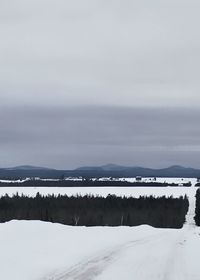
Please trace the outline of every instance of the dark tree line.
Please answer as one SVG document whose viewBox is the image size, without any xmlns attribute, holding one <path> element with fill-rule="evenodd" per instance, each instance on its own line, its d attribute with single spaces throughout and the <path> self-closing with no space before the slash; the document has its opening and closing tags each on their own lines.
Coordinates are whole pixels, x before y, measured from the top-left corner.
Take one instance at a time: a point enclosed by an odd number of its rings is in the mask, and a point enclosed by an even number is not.
<svg viewBox="0 0 200 280">
<path fill-rule="evenodd" d="M 196 202 L 195 215 L 194 219 L 197 226 L 200 226 L 200 189 L 198 189 L 196 193 Z"/>
<path fill-rule="evenodd" d="M 72 196 L 68 197 L 67 195 L 62 196 L 60 195 L 56 196 L 52 195 L 46 196 L 42 196 L 38 193 L 35 197 L 20 196 L 17 194 L 12 197 L 6 195 L 0 198 L 0 222 L 5 222 L 13 219 L 24 220 L 36 220 L 47 221 L 55 223 L 60 223 L 68 225 L 85 226 L 118 226 L 122 225 L 131 226 L 135 226 L 143 224 L 147 224 L 155 227 L 164 228 L 181 228 L 185 221 L 185 216 L 188 210 L 188 200 L 186 196 L 178 198 L 169 197 L 169 198 L 164 197 L 156 198 L 152 196 L 148 197 L 132 198 L 134 197 L 118 197 L 114 195 L 108 195 L 106 198 L 98 196 Z"/>
<path fill-rule="evenodd" d="M 57 186 L 62 187 L 82 187 L 86 186 L 93 187 L 97 186 L 101 187 L 108 186 L 125 186 L 123 187 L 130 186 L 150 186 L 148 187 L 155 186 L 160 187 L 175 186 L 179 186 L 179 184 L 175 183 L 171 183 L 151 182 L 133 182 L 123 181 L 113 180 L 109 181 L 105 180 L 105 181 L 94 180 L 88 179 L 87 178 L 80 181 L 81 180 L 56 180 L 58 181 L 52 180 L 53 181 L 45 180 L 28 180 L 20 182 L 0 182 L 0 186 L 25 186 L 29 187 L 34 186 L 44 186 L 53 187 Z M 187 182 L 189 183 L 183 183 L 182 186 L 189 187 L 191 186 L 191 182 Z"/>
</svg>

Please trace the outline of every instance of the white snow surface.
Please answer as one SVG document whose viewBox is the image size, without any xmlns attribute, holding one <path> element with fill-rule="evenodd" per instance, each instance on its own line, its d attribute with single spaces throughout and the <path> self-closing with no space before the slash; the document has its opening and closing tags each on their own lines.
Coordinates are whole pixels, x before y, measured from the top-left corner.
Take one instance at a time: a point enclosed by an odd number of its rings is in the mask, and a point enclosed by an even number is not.
<svg viewBox="0 0 200 280">
<path fill-rule="evenodd" d="M 132 196 L 137 197 L 145 195 L 147 196 L 152 195 L 159 197 L 160 196 L 169 196 L 173 195 L 174 197 L 178 197 L 181 195 L 192 195 L 196 190 L 192 187 L 143 187 L 131 187 L 133 186 L 125 187 L 23 187 L 0 187 L 0 196 L 7 194 L 11 196 L 17 193 L 26 195 L 31 196 L 35 196 L 38 192 L 43 195 L 47 195 L 52 194 L 56 195 L 60 194 L 63 195 L 67 194 L 68 196 L 75 195 L 84 195 L 88 194 L 104 196 L 104 197 L 110 194 L 114 194 L 118 196 Z M 157 178 L 157 182 L 180 183 L 184 183 L 191 182 L 193 187 L 196 183 L 198 179 L 192 178 Z M 125 180 L 134 181 L 136 178 L 121 178 L 121 180 Z M 146 178 L 145 181 L 153 180 L 153 178 Z"/>
<path fill-rule="evenodd" d="M 193 220 L 195 208 L 195 200 L 194 196 L 196 191 L 195 187 L 181 188 L 159 188 L 126 188 L 126 194 L 137 196 L 146 194 L 163 195 L 171 195 L 178 196 L 185 193 L 189 196 L 190 207 L 186 219 L 186 223 L 182 229 L 156 229 L 146 225 L 135 227 L 74 227 L 48 223 L 37 221 L 12 221 L 4 224 L 0 224 L 0 279 L 7 280 L 118 280 L 189 280 L 200 280 L 200 274 L 199 264 L 200 254 L 200 228 L 196 227 Z M 116 194 L 124 194 L 124 188 L 109 188 L 103 192 L 104 196 L 109 190 Z M 38 188 L 41 192 L 45 189 L 48 194 L 52 188 Z M 67 192 L 71 194 L 75 192 L 68 188 L 64 188 Z M 30 195 L 34 195 L 33 190 L 28 189 Z M 53 188 L 52 192 L 59 191 L 60 188 Z M 99 192 L 101 188 L 96 188 L 95 192 Z"/>
<path fill-rule="evenodd" d="M 144 196 L 148 196 L 153 195 L 157 197 L 164 196 L 169 196 L 173 195 L 173 197 L 178 197 L 182 195 L 191 195 L 197 190 L 190 187 L 0 187 L 0 196 L 7 194 L 11 196 L 17 193 L 26 195 L 34 197 L 38 192 L 42 195 L 49 195 L 53 194 L 57 195 L 59 194 L 63 195 L 67 194 L 68 196 L 75 195 L 85 195 L 87 194 L 104 196 L 105 197 L 110 194 L 114 194 L 118 196 L 131 196 L 135 197 Z"/>
<path fill-rule="evenodd" d="M 156 229 L 145 225 L 131 228 L 127 227 L 110 228 L 97 227 L 91 228 L 66 226 L 35 221 L 12 221 L 0 225 L 0 245 L 1 249 L 0 260 L 0 279 L 9 280 L 92 280 L 122 280 L 147 280 L 151 279 L 158 280 L 182 280 L 187 279 L 192 280 L 196 280 L 200 279 L 199 261 L 200 255 L 199 247 L 200 241 L 200 228 L 185 227 L 179 230 L 171 229 Z"/>
</svg>

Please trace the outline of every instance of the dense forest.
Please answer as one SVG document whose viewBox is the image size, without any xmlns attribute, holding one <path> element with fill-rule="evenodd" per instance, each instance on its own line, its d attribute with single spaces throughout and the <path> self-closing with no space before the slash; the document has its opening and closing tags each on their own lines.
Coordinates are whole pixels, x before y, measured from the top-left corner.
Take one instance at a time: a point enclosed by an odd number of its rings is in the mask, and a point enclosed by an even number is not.
<svg viewBox="0 0 200 280">
<path fill-rule="evenodd" d="M 57 186 L 62 187 L 82 187 L 86 186 L 91 187 L 100 186 L 98 187 L 111 186 L 125 186 L 123 187 L 130 186 L 138 186 L 149 186 L 149 187 L 153 186 L 160 187 L 175 186 L 179 186 L 179 184 L 177 183 L 168 183 L 166 182 L 164 183 L 152 181 L 153 182 L 133 182 L 114 180 L 94 180 L 86 178 L 82 180 L 28 180 L 20 182 L 0 182 L 0 186 L 28 186 L 26 187 L 33 186 L 44 186 L 53 187 Z M 191 186 L 191 182 L 187 182 L 189 183 L 183 183 L 182 186 L 189 187 Z"/>
<path fill-rule="evenodd" d="M 195 221 L 197 226 L 200 226 L 200 189 L 198 189 L 196 193 L 196 202 L 195 215 L 194 219 Z"/>
<path fill-rule="evenodd" d="M 77 226 L 118 226 L 122 225 L 131 226 L 135 226 L 143 224 L 147 224 L 155 227 L 164 228 L 181 228 L 185 220 L 185 216 L 188 210 L 189 203 L 187 197 L 174 198 L 172 197 L 164 197 L 156 198 L 152 196 L 148 197 L 132 198 L 134 197 L 118 197 L 114 195 L 108 195 L 106 198 L 98 196 L 92 196 L 88 195 L 84 196 L 57 196 L 51 195 L 44 197 L 37 193 L 36 197 L 19 196 L 18 193 L 12 197 L 5 195 L 0 198 L 0 222 L 5 222 L 13 219 L 24 220 L 38 220 Z"/>
</svg>

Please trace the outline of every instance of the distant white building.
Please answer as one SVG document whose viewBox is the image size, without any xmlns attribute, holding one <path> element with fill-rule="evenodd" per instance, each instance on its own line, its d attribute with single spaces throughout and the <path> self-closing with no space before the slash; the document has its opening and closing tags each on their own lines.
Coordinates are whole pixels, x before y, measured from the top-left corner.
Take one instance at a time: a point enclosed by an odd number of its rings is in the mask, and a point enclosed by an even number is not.
<svg viewBox="0 0 200 280">
<path fill-rule="evenodd" d="M 136 180 L 137 182 L 142 181 L 142 177 L 140 176 L 136 176 Z"/>
<path fill-rule="evenodd" d="M 32 177 L 29 179 L 34 180 L 40 180 L 42 178 L 38 177 Z"/>
</svg>

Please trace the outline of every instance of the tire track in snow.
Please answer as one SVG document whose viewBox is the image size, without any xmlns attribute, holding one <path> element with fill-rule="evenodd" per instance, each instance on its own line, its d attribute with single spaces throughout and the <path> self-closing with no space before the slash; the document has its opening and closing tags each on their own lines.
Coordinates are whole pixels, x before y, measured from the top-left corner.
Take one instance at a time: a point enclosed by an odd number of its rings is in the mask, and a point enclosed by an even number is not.
<svg viewBox="0 0 200 280">
<path fill-rule="evenodd" d="M 186 230 L 182 229 L 180 230 L 180 234 L 178 234 L 177 238 L 172 246 L 172 248 L 171 252 L 168 257 L 165 267 L 163 280 L 189 280 L 187 276 L 187 269 L 185 260 L 184 255 L 184 246 L 186 241 L 185 236 L 185 231 Z"/>
<path fill-rule="evenodd" d="M 47 276 L 42 278 L 41 280 L 92 280 L 96 278 L 98 276 L 109 266 L 117 260 L 122 252 L 133 247 L 143 245 L 147 243 L 149 243 L 148 244 L 157 242 L 160 238 L 163 238 L 163 233 L 157 233 L 141 239 L 139 239 L 127 242 L 114 248 L 99 255 L 95 256 L 91 258 L 86 261 L 81 262 L 65 271 Z"/>
<path fill-rule="evenodd" d="M 194 182 L 193 184 L 190 188 L 194 190 L 193 194 L 188 197 L 189 201 L 189 207 L 188 212 L 186 216 L 186 220 L 182 230 L 180 231 L 180 235 L 177 239 L 175 246 L 171 253 L 171 257 L 168 258 L 168 261 L 166 265 L 166 270 L 165 275 L 163 280 L 180 280 L 178 279 L 185 280 L 189 280 L 187 271 L 186 262 L 184 258 L 184 254 L 183 252 L 184 246 L 187 241 L 187 235 L 188 231 L 194 230 L 196 226 L 194 219 L 195 213 L 195 208 L 196 198 L 195 196 L 197 188 L 196 189 Z"/>
</svg>

